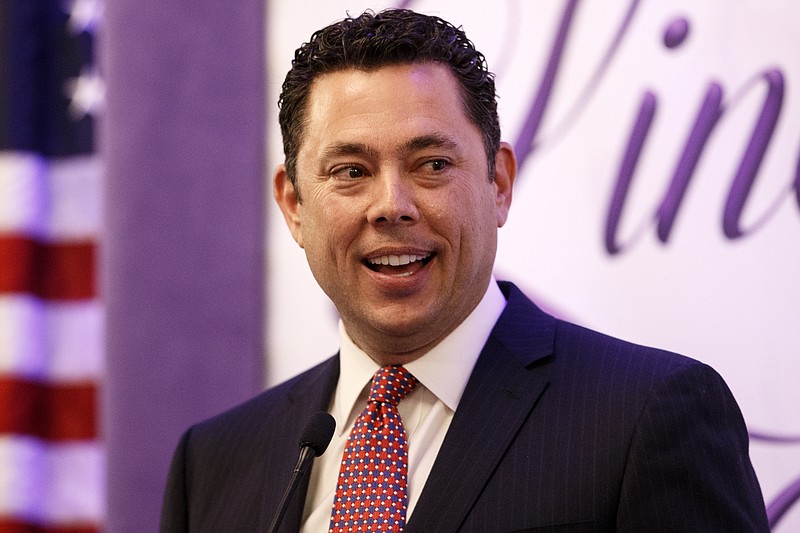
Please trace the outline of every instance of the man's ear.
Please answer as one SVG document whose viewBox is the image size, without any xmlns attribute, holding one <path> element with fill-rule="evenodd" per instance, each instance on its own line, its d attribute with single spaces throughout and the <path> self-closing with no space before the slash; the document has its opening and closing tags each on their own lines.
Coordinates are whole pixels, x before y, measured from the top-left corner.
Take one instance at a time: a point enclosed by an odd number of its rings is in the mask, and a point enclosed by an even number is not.
<svg viewBox="0 0 800 533">
<path fill-rule="evenodd" d="M 299 212 L 300 204 L 299 197 L 294 185 L 289 178 L 284 164 L 280 164 L 276 169 L 273 184 L 273 191 L 274 197 L 283 215 L 289 229 L 294 239 L 302 249 L 303 246 L 301 217 Z"/>
<path fill-rule="evenodd" d="M 516 177 L 517 167 L 516 156 L 510 144 L 502 142 L 496 156 L 496 164 L 494 180 L 496 195 L 496 200 L 497 226 L 502 227 L 507 220 L 512 200 L 513 186 Z"/>
</svg>

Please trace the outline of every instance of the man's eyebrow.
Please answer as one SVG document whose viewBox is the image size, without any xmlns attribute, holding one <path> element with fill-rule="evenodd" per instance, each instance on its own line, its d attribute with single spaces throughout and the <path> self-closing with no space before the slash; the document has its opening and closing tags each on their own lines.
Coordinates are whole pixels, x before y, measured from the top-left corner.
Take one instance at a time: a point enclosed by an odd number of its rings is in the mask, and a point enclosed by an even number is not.
<svg viewBox="0 0 800 533">
<path fill-rule="evenodd" d="M 324 158 L 332 158 L 344 156 L 351 156 L 362 155 L 375 156 L 377 155 L 376 151 L 367 145 L 362 143 L 354 143 L 344 142 L 342 143 L 336 143 L 325 148 L 323 155 Z"/>
<path fill-rule="evenodd" d="M 418 136 L 413 138 L 404 143 L 403 150 L 408 153 L 429 148 L 434 148 L 455 149 L 459 145 L 447 136 L 437 133 Z M 352 142 L 341 142 L 332 144 L 324 149 L 323 156 L 325 159 L 346 156 L 357 156 L 361 155 L 373 157 L 377 157 L 378 153 L 375 149 L 364 143 Z"/>
<path fill-rule="evenodd" d="M 406 151 L 410 152 L 432 148 L 454 149 L 458 146 L 456 142 L 444 135 L 436 133 L 415 137 L 406 142 L 404 147 Z"/>
</svg>

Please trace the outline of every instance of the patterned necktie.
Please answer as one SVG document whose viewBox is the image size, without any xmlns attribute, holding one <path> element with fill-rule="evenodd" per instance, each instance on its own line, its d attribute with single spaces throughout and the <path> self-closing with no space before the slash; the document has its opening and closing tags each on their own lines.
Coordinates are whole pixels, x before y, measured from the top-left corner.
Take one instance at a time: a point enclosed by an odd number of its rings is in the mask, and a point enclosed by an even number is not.
<svg viewBox="0 0 800 533">
<path fill-rule="evenodd" d="M 403 366 L 384 366 L 374 375 L 367 405 L 355 422 L 344 451 L 330 523 L 329 533 L 356 532 L 398 532 L 404 530 L 407 501 L 407 446 L 403 424 L 396 406 L 416 385 L 416 380 Z"/>
</svg>

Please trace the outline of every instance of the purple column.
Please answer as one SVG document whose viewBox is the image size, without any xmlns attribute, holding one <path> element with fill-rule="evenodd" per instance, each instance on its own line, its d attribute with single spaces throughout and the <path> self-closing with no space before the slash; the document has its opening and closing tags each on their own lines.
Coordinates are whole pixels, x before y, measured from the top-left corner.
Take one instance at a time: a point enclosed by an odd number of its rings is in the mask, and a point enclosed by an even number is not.
<svg viewBox="0 0 800 533">
<path fill-rule="evenodd" d="M 108 451 L 108 528 L 109 533 L 156 531 L 168 464 L 178 437 L 188 425 L 231 406 L 260 390 L 263 381 L 262 345 L 265 172 L 264 163 L 264 6 L 259 0 L 223 2 L 201 0 L 146 2 L 135 0 L 106 1 L 99 54 L 106 85 L 106 110 L 101 128 L 100 151 L 106 163 L 105 226 L 102 242 L 102 297 L 107 309 L 107 380 L 105 385 L 103 431 Z"/>
</svg>

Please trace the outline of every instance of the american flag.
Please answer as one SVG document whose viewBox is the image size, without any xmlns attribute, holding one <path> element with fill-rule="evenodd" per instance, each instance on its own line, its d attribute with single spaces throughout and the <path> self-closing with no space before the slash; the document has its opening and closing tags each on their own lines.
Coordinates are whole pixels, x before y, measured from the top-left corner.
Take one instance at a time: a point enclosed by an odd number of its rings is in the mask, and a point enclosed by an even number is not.
<svg viewBox="0 0 800 533">
<path fill-rule="evenodd" d="M 0 533 L 30 531 L 99 532 L 104 520 L 104 450 L 99 438 L 98 388 L 103 369 L 103 307 L 97 293 L 96 275 L 102 168 L 94 152 L 95 114 L 102 100 L 102 85 L 93 64 L 94 33 L 101 14 L 99 0 L 0 0 Z"/>
</svg>

